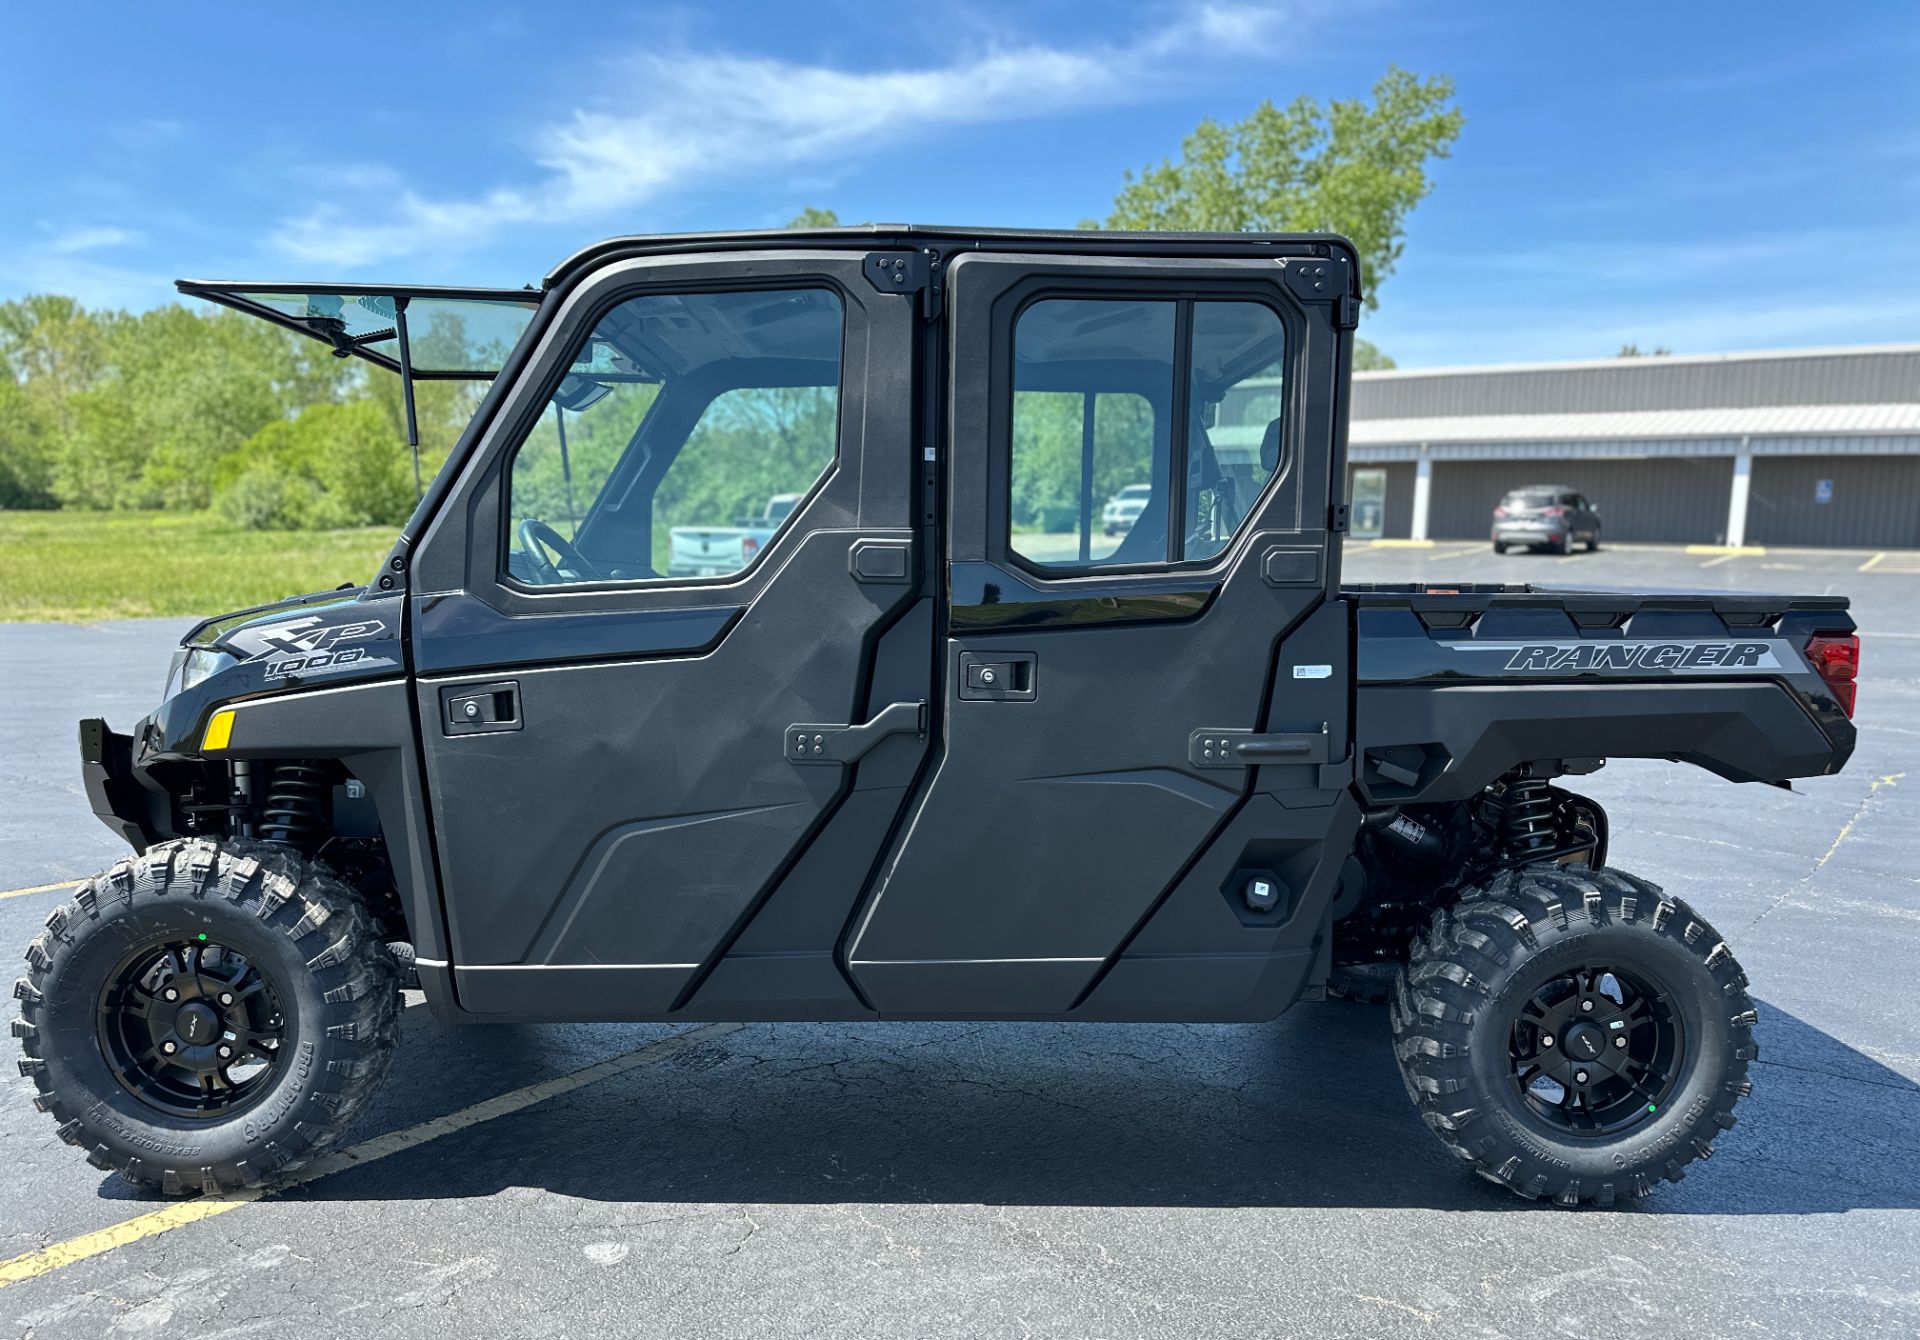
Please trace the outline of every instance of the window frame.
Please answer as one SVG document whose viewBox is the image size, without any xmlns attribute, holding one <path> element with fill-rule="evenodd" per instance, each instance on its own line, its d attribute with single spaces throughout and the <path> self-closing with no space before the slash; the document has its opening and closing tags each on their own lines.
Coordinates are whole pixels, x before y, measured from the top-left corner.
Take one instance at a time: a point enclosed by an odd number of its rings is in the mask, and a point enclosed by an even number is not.
<svg viewBox="0 0 1920 1340">
<path fill-rule="evenodd" d="M 1276 290 L 1263 290 L 1238 280 L 1204 281 L 1149 278 L 1121 281 L 1048 275 L 1020 291 L 1010 310 L 991 327 L 996 406 L 990 424 L 988 496 L 997 512 L 988 537 L 1006 563 L 1040 583 L 1127 576 L 1156 577 L 1221 568 L 1230 562 L 1283 482 L 1294 472 L 1301 418 L 1298 405 L 1307 341 L 1305 318 Z M 1161 559 L 1120 564 L 1100 561 L 1040 563 L 1014 548 L 1012 522 L 1013 419 L 1016 396 L 1016 336 L 1021 317 L 1032 307 L 1049 300 L 1164 302 L 1174 306 L 1173 382 L 1168 402 L 1168 529 L 1165 554 Z M 1227 542 L 1213 555 L 1193 559 L 1184 556 L 1190 414 L 1194 308 L 1201 303 L 1248 303 L 1272 310 L 1281 325 L 1283 377 L 1279 461 Z"/>
<path fill-rule="evenodd" d="M 513 440 L 498 452 L 497 533 L 493 579 L 504 590 L 535 598 L 555 595 L 728 586 L 750 580 L 759 572 L 768 554 L 780 548 L 808 507 L 842 468 L 846 452 L 850 313 L 855 301 L 843 284 L 824 272 L 773 276 L 741 275 L 708 279 L 644 282 L 608 293 L 584 317 L 579 338 L 562 352 L 564 356 L 543 378 L 529 400 L 540 408 L 514 427 Z M 815 290 L 831 294 L 839 308 L 839 335 L 836 362 L 833 454 L 750 562 L 733 571 L 709 577 L 647 577 L 528 583 L 513 574 L 508 565 L 517 538 L 513 518 L 513 472 L 518 456 L 551 408 L 553 395 L 570 372 L 574 358 L 585 349 L 608 314 L 626 303 L 658 296 Z M 580 517 L 582 529 L 599 513 L 602 498 L 624 480 L 629 491 L 651 455 L 628 466 L 656 421 L 661 402 L 668 397 L 668 383 L 663 380 L 602 488 Z M 701 399 L 680 445 L 683 451 L 707 409 L 722 395 L 744 386 L 715 389 Z M 661 473 L 661 481 L 679 458 L 678 451 Z"/>
</svg>

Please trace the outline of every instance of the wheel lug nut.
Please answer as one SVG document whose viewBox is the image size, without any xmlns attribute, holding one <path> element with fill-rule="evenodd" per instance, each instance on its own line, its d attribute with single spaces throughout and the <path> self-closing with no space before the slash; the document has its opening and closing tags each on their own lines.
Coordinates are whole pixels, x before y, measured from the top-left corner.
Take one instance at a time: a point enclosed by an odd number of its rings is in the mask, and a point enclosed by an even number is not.
<svg viewBox="0 0 1920 1340">
<path fill-rule="evenodd" d="M 177 1050 L 177 1044 L 171 1041 L 162 1042 L 161 1052 L 169 1055 L 174 1054 Z"/>
<path fill-rule="evenodd" d="M 1594 1009 L 1593 1001 L 1582 1001 L 1581 1008 L 1583 1012 L 1590 1012 Z"/>
<path fill-rule="evenodd" d="M 180 997 L 177 988 L 169 987 L 164 990 L 164 998 L 169 1001 L 175 1001 Z"/>
<path fill-rule="evenodd" d="M 233 1049 L 227 1045 L 223 1045 L 218 1048 L 218 1055 L 223 1059 L 229 1059 L 233 1054 Z"/>
<path fill-rule="evenodd" d="M 219 1002 L 222 1006 L 232 1006 L 235 997 L 229 992 L 221 992 L 218 998 Z"/>
<path fill-rule="evenodd" d="M 1541 1040 L 1542 1046 L 1546 1048 L 1550 1048 L 1554 1046 L 1555 1040 L 1552 1034 L 1544 1035 Z"/>
<path fill-rule="evenodd" d="M 1623 1049 L 1627 1046 L 1627 1041 L 1625 1037 L 1616 1037 L 1613 1045 L 1618 1049 Z"/>
<path fill-rule="evenodd" d="M 1586 1083 L 1589 1077 L 1587 1071 L 1577 1071 L 1575 1074 L 1575 1081 L 1582 1084 Z"/>
</svg>

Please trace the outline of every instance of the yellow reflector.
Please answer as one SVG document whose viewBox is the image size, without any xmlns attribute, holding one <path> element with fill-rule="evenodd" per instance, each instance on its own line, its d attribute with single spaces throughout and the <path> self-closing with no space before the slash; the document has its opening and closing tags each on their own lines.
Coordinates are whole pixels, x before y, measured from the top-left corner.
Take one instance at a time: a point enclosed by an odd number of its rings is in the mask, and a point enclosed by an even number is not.
<svg viewBox="0 0 1920 1340">
<path fill-rule="evenodd" d="M 210 720 L 203 739 L 203 751 L 225 750 L 230 742 L 235 713 L 232 709 L 218 711 Z"/>
</svg>

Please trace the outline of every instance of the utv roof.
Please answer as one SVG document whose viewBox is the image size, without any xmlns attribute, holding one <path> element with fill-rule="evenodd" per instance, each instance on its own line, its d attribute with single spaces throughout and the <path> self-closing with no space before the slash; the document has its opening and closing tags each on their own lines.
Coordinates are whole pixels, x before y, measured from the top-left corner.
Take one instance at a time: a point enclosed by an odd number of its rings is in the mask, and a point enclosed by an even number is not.
<svg viewBox="0 0 1920 1340">
<path fill-rule="evenodd" d="M 612 238 L 581 249 L 561 262 L 545 277 L 543 288 L 554 289 L 587 268 L 626 256 L 686 251 L 849 246 L 998 250 L 1018 247 L 1024 250 L 1123 255 L 1251 257 L 1283 254 L 1342 255 L 1354 263 L 1354 281 L 1358 297 L 1357 251 L 1349 240 L 1334 233 L 1148 232 L 1065 229 L 980 228 L 878 223 L 817 229 L 780 229 L 674 234 L 645 234 Z"/>
</svg>

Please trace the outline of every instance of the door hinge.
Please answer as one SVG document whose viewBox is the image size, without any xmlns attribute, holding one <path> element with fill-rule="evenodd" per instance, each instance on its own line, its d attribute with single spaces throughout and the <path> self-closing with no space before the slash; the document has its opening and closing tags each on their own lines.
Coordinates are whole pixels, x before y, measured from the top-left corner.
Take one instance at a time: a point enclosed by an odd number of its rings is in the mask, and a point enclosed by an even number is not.
<svg viewBox="0 0 1920 1340">
<path fill-rule="evenodd" d="M 897 734 L 926 735 L 926 701 L 891 703 L 868 722 L 859 724 L 797 723 L 786 728 L 784 752 L 789 762 L 797 764 L 852 764 L 887 737 Z"/>
<path fill-rule="evenodd" d="M 1342 294 L 1335 305 L 1335 327 L 1341 330 L 1356 330 L 1359 323 L 1361 304 L 1358 298 L 1350 294 Z"/>
<path fill-rule="evenodd" d="M 943 294 L 943 280 L 938 253 L 930 249 L 921 251 L 870 252 L 863 258 L 863 273 L 876 290 L 906 295 L 918 294 L 922 318 L 931 319 L 940 314 Z"/>
<path fill-rule="evenodd" d="M 1329 510 L 1328 529 L 1331 533 L 1342 534 L 1348 532 L 1350 504 L 1343 502 L 1331 505 Z"/>
</svg>

